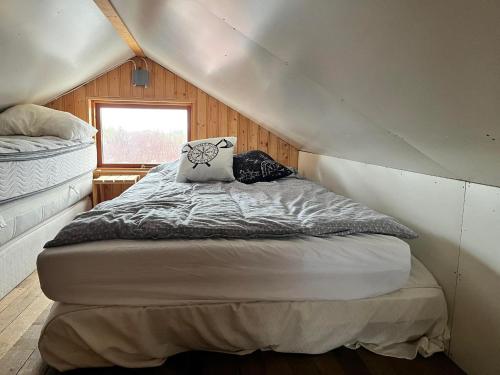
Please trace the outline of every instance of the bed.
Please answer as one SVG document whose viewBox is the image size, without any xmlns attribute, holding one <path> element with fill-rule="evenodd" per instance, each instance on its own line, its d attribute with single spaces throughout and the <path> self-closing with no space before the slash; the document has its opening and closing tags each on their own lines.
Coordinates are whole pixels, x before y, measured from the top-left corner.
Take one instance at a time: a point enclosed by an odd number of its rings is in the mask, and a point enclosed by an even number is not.
<svg viewBox="0 0 500 375">
<path fill-rule="evenodd" d="M 0 298 L 17 285 L 35 269 L 36 257 L 42 249 L 45 242 L 51 238 L 78 213 L 90 209 L 89 195 L 92 187 L 92 172 L 96 165 L 96 151 L 93 141 L 70 141 L 55 137 L 0 136 L 0 215 Z"/>
<path fill-rule="evenodd" d="M 361 345 L 377 353 L 411 359 L 418 353 L 425 355 L 444 350 L 447 338 L 447 312 L 443 292 L 430 273 L 411 253 L 405 238 L 413 238 L 415 233 L 393 219 L 331 192 L 309 181 L 293 176 L 276 181 L 247 185 L 239 183 L 175 183 L 176 164 L 170 163 L 158 167 L 119 197 L 100 204 L 90 211 L 79 215 L 50 241 L 38 258 L 38 271 L 43 292 L 56 301 L 40 337 L 39 349 L 46 362 L 59 370 L 101 366 L 149 367 L 159 365 L 173 354 L 188 350 L 210 350 L 241 354 L 257 350 L 271 350 L 296 353 L 321 353 L 342 345 L 355 348 Z"/>
</svg>

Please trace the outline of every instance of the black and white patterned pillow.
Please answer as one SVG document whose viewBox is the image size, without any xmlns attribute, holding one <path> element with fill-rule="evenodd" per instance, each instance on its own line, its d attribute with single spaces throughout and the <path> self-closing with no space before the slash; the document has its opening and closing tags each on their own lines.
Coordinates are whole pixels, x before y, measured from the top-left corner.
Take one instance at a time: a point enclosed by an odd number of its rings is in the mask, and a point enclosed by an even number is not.
<svg viewBox="0 0 500 375">
<path fill-rule="evenodd" d="M 176 180 L 178 182 L 183 182 L 230 181 L 234 181 L 233 168 L 233 153 L 236 142 L 236 137 L 224 137 L 220 138 L 212 138 L 188 142 L 182 147 L 181 154 Z"/>
<path fill-rule="evenodd" d="M 282 178 L 291 175 L 293 171 L 272 159 L 270 156 L 263 152 L 258 150 L 254 150 L 241 154 L 235 155 L 233 159 L 233 172 L 236 179 L 237 180 L 243 183 L 250 184 L 257 182 L 267 182 Z"/>
</svg>

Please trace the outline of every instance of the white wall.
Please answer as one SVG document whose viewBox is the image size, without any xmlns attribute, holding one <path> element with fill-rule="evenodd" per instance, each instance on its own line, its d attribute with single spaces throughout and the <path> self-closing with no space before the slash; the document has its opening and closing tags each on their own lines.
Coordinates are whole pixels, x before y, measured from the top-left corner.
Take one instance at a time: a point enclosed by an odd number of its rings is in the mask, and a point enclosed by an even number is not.
<svg viewBox="0 0 500 375">
<path fill-rule="evenodd" d="M 372 165 L 333 157 L 299 152 L 299 170 L 304 176 L 325 186 L 337 193 L 350 197 L 375 209 L 393 216 L 419 233 L 419 238 L 410 242 L 413 253 L 429 268 L 443 288 L 448 302 L 452 335 L 449 355 L 465 370 L 471 374 L 500 374 L 500 246 L 500 188 L 492 187 Z"/>
<path fill-rule="evenodd" d="M 459 262 L 459 275 L 457 287 L 451 346 L 451 353 L 458 363 L 477 374 L 500 374 L 500 188 L 467 183 L 460 255 Z"/>
</svg>

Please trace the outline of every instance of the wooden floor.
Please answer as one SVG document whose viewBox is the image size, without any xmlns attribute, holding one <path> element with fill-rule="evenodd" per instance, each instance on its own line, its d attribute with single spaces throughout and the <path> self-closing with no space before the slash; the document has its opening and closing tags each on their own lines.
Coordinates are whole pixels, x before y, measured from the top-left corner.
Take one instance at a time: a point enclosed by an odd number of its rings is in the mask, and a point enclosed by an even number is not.
<svg viewBox="0 0 500 375">
<path fill-rule="evenodd" d="M 438 354 L 426 359 L 419 357 L 414 361 L 403 360 L 379 356 L 364 350 L 354 350 L 340 348 L 321 355 L 286 354 L 271 352 L 257 352 L 244 356 L 203 352 L 187 352 L 171 357 L 162 367 L 149 369 L 130 369 L 116 368 L 75 370 L 64 373 L 70 375 L 91 375 L 130 374 L 165 375 L 203 374 L 224 375 L 230 374 L 247 375 L 264 375 L 268 374 L 289 375 L 309 374 L 314 375 L 390 375 L 403 374 L 407 375 L 420 374 L 430 375 L 465 374 L 443 354 Z M 43 362 L 37 349 L 37 341 L 41 328 L 50 308 L 51 302 L 41 293 L 36 272 L 25 280 L 14 290 L 0 301 L 0 375 L 14 374 L 53 375 L 61 373 L 49 367 Z"/>
</svg>

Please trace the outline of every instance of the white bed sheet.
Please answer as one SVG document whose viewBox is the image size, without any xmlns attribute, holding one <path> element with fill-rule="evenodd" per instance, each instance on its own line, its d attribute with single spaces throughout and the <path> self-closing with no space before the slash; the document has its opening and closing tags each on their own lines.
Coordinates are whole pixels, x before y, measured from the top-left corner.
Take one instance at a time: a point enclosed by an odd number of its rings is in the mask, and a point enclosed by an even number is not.
<svg viewBox="0 0 500 375">
<path fill-rule="evenodd" d="M 147 305 L 231 301 L 258 301 L 345 300 L 371 297 L 384 294 L 401 288 L 408 281 L 411 265 L 411 256 L 408 244 L 398 238 L 382 235 L 362 234 L 342 237 L 337 235 L 329 238 L 310 237 L 295 239 L 262 239 L 258 240 L 226 239 L 142 241 L 117 240 L 93 242 L 45 249 L 38 257 L 38 271 L 43 291 L 50 298 L 59 302 L 92 305 Z"/>
</svg>

